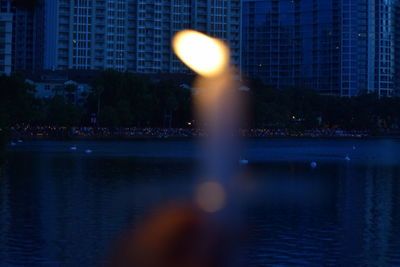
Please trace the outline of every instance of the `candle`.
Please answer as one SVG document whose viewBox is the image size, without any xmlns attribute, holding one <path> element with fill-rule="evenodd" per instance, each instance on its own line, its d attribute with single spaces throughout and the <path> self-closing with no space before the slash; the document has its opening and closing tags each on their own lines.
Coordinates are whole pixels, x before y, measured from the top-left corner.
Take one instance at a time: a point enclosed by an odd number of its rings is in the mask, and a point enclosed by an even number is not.
<svg viewBox="0 0 400 267">
<path fill-rule="evenodd" d="M 205 177 L 196 190 L 195 201 L 197 205 L 205 211 L 214 213 L 223 209 L 227 204 L 225 199 L 228 194 L 227 189 L 235 176 L 236 165 L 238 165 L 238 142 L 236 138 L 240 120 L 240 107 L 237 95 L 238 82 L 234 80 L 233 68 L 230 64 L 230 52 L 228 47 L 223 41 L 192 30 L 184 30 L 175 35 L 172 42 L 173 48 L 178 58 L 191 69 L 199 74 L 193 87 L 197 88 L 194 94 L 197 119 L 206 130 L 208 137 L 204 146 L 204 168 L 201 176 Z"/>
</svg>

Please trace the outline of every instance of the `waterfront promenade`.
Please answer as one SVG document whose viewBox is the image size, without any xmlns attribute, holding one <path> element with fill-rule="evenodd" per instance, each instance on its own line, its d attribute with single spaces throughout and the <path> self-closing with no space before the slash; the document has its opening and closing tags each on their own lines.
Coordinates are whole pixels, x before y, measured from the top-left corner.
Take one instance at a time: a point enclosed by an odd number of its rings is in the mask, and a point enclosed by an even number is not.
<svg viewBox="0 0 400 267">
<path fill-rule="evenodd" d="M 12 134 L 14 139 L 22 138 L 27 139 L 67 138 L 88 139 L 116 139 L 120 138 L 124 139 L 137 138 L 198 138 L 205 137 L 208 135 L 204 130 L 195 128 L 153 128 L 147 127 L 143 128 L 135 127 L 116 127 L 112 128 L 106 127 L 66 127 L 44 126 L 30 126 L 25 125 L 21 126 L 16 126 L 12 127 Z M 285 129 L 243 129 L 238 131 L 238 135 L 243 137 L 250 138 L 283 137 L 350 137 L 359 138 L 373 136 L 375 135 L 369 131 L 353 130 L 349 131 L 338 129 L 332 129 L 323 128 L 319 129 L 307 130 Z M 397 135 L 400 133 L 392 132 L 380 132 L 384 135 Z"/>
</svg>

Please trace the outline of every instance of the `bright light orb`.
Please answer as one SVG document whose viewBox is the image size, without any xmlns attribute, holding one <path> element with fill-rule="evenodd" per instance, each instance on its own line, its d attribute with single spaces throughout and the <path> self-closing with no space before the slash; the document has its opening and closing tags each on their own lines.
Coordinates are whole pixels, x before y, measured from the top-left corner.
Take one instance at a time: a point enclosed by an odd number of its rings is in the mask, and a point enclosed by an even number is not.
<svg viewBox="0 0 400 267">
<path fill-rule="evenodd" d="M 172 45 L 175 53 L 181 61 L 194 71 L 203 76 L 208 77 L 215 77 L 225 72 L 228 68 L 230 55 L 229 49 L 225 43 L 217 39 L 208 36 L 199 32 L 191 30 L 184 30 L 177 33 L 173 38 Z"/>
</svg>

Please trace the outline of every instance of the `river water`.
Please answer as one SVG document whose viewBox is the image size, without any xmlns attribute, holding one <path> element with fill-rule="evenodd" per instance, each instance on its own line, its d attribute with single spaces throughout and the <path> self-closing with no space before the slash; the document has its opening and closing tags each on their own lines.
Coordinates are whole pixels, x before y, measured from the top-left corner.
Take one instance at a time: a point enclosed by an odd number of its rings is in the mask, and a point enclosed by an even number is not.
<svg viewBox="0 0 400 267">
<path fill-rule="evenodd" d="M 343 266 L 400 266 L 400 139 L 265 139 L 247 141 L 243 149 L 243 157 L 249 160 L 249 164 L 241 168 L 245 175 L 246 183 L 242 199 L 242 219 L 245 223 L 247 236 L 240 250 L 247 266 L 293 265 L 302 266 L 338 265 Z M 99 266 L 115 238 L 130 225 L 134 225 L 149 208 L 172 198 L 190 196 L 197 178 L 198 168 L 197 160 L 199 156 L 197 143 L 193 141 L 164 141 L 103 142 L 25 142 L 9 148 L 8 162 L 0 177 L 0 266 Z M 311 161 L 317 162 L 317 168 L 310 168 Z M 72 145 L 78 146 L 76 151 L 69 150 Z M 93 153 L 85 153 L 85 149 L 91 149 Z"/>
</svg>

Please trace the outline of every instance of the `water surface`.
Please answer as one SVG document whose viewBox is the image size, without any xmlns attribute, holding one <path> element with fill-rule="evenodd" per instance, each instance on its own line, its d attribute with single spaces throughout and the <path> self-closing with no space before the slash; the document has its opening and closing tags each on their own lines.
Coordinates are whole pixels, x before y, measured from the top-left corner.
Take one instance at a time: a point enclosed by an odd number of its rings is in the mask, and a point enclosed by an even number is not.
<svg viewBox="0 0 400 267">
<path fill-rule="evenodd" d="M 400 140 L 391 139 L 363 140 L 341 139 L 269 139 L 247 141 L 242 155 L 250 161 L 246 168 L 246 185 L 243 189 L 243 219 L 245 223 L 247 236 L 240 251 L 248 266 L 294 265 L 299 266 L 333 265 L 350 266 L 381 266 L 400 265 Z M 163 141 L 123 142 L 25 142 L 10 149 L 7 167 L 0 176 L 0 266 L 96 266 L 103 260 L 104 254 L 118 235 L 129 225 L 135 224 L 148 209 L 166 200 L 177 197 L 190 196 L 196 180 L 198 152 L 196 143 L 192 141 Z M 317 161 L 317 169 L 310 168 L 310 161 Z M 79 148 L 76 152 L 69 149 L 74 144 Z M 93 149 L 91 154 L 84 153 L 84 149 Z M 345 161 L 347 155 L 351 160 Z"/>
</svg>

